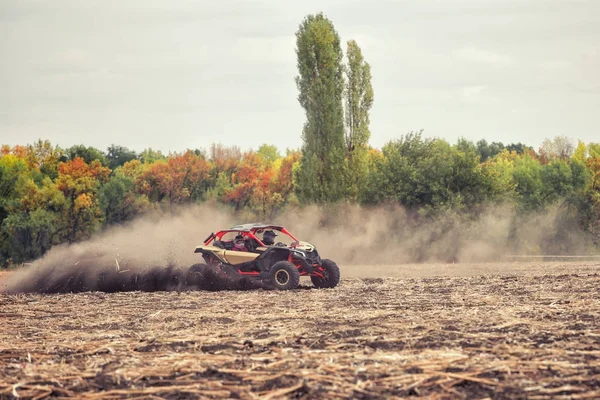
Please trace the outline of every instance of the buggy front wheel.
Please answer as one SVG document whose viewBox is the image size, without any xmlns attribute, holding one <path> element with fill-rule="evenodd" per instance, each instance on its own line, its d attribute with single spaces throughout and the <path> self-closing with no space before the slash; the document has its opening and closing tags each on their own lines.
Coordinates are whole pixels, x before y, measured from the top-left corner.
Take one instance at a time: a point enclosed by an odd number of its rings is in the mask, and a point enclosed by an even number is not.
<svg viewBox="0 0 600 400">
<path fill-rule="evenodd" d="M 322 266 L 323 270 L 318 272 L 320 272 L 323 274 L 324 278 L 317 276 L 311 276 L 311 280 L 313 284 L 316 288 L 332 288 L 338 285 L 340 278 L 340 272 L 339 268 L 336 263 L 328 259 L 324 259 L 321 266 Z"/>
<path fill-rule="evenodd" d="M 293 263 L 286 261 L 279 261 L 272 266 L 269 272 L 269 278 L 270 282 L 276 289 L 281 290 L 289 290 L 296 289 L 298 286 L 300 281 L 300 277 L 298 269 Z"/>
</svg>

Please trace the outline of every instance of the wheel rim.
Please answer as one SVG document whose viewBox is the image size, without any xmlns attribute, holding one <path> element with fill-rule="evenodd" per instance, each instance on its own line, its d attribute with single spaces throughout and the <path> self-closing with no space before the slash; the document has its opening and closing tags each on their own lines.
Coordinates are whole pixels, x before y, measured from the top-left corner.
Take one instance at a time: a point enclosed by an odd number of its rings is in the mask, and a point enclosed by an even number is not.
<svg viewBox="0 0 600 400">
<path fill-rule="evenodd" d="M 288 271 L 282 269 L 282 270 L 277 271 L 277 273 L 275 275 L 275 281 L 280 285 L 285 285 L 290 279 L 290 275 L 288 272 Z"/>
</svg>

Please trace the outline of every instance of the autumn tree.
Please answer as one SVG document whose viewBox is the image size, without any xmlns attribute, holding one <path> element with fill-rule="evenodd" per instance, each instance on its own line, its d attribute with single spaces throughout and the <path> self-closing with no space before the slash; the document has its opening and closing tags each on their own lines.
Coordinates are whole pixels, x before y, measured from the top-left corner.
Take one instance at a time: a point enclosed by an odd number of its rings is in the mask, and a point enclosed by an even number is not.
<svg viewBox="0 0 600 400">
<path fill-rule="evenodd" d="M 109 166 L 108 161 L 105 154 L 100 150 L 94 147 L 90 146 L 86 146 L 82 144 L 74 145 L 68 148 L 65 153 L 69 160 L 73 160 L 78 157 L 83 159 L 84 162 L 88 164 L 92 163 L 94 160 L 98 160 L 103 166 Z"/>
<path fill-rule="evenodd" d="M 20 263 L 40 257 L 53 246 L 61 242 L 60 232 L 63 226 L 64 219 L 61 217 L 67 208 L 67 204 L 63 194 L 56 186 L 49 177 L 45 177 L 40 187 L 31 179 L 26 179 L 21 189 L 21 201 L 12 209 L 10 214 L 3 222 L 0 227 L 0 260 L 9 260 L 13 263 Z"/>
<path fill-rule="evenodd" d="M 66 157 L 63 150 L 56 146 L 51 145 L 50 141 L 46 140 L 42 141 L 41 139 L 27 146 L 28 152 L 28 160 L 31 167 L 39 169 L 42 174 L 51 178 L 52 179 L 56 179 L 58 175 L 58 163 L 62 161 L 66 161 Z"/>
<path fill-rule="evenodd" d="M 167 201 L 170 206 L 187 201 L 191 199 L 199 199 L 207 189 L 210 176 L 210 167 L 207 162 L 190 151 L 187 151 L 183 154 L 172 156 L 165 160 L 158 161 L 145 168 L 140 169 L 136 179 L 137 190 L 148 197 L 151 201 L 158 202 Z M 131 168 L 137 164 L 125 164 Z"/>
<path fill-rule="evenodd" d="M 366 175 L 368 142 L 370 137 L 369 125 L 370 121 L 369 112 L 373 103 L 374 95 L 371 83 L 371 74 L 370 65 L 365 61 L 361 50 L 356 41 L 351 40 L 347 42 L 347 56 L 348 62 L 346 68 L 347 80 L 345 90 L 345 115 L 346 129 L 345 140 L 348 164 L 348 196 L 353 200 L 357 199 L 360 188 L 364 183 L 364 179 Z"/>
<path fill-rule="evenodd" d="M 544 156 L 547 161 L 551 160 L 555 158 L 559 158 L 565 160 L 571 157 L 575 149 L 575 145 L 573 141 L 569 138 L 565 136 L 557 136 L 552 139 L 545 139 L 542 144 L 540 148 L 540 154 Z"/>
<path fill-rule="evenodd" d="M 244 154 L 239 166 L 233 174 L 230 184 L 222 193 L 220 199 L 231 206 L 236 212 L 245 211 L 253 213 L 256 218 L 269 220 L 293 200 L 293 171 L 299 160 L 301 155 L 299 151 L 291 151 L 284 157 L 278 157 L 277 159 L 263 158 L 264 152 L 249 151 Z"/>
<path fill-rule="evenodd" d="M 578 139 L 578 143 L 572 156 L 572 160 L 580 163 L 585 164 L 585 162 L 588 156 L 588 151 L 586 146 L 584 142 Z"/>
<path fill-rule="evenodd" d="M 59 164 L 59 175 L 55 184 L 64 195 L 68 203 L 68 208 L 64 220 L 66 229 L 63 236 L 69 241 L 73 242 L 87 237 L 101 226 L 102 215 L 97 196 L 97 192 L 101 184 L 108 181 L 110 174 L 110 170 L 102 165 L 99 160 L 95 160 L 88 164 L 81 157 L 76 157 L 75 159 Z"/>
<path fill-rule="evenodd" d="M 320 202 L 337 201 L 343 198 L 345 190 L 345 160 L 346 150 L 344 132 L 343 93 L 344 89 L 343 60 L 340 38 L 331 21 L 321 13 L 306 16 L 296 33 L 296 45 L 297 65 L 299 74 L 295 79 L 299 94 L 298 98 L 300 105 L 305 109 L 306 119 L 302 133 L 302 156 L 296 177 L 298 198 L 306 202 Z"/>
<path fill-rule="evenodd" d="M 588 184 L 581 197 L 581 202 L 579 205 L 578 209 L 580 216 L 581 225 L 599 239 L 600 239 L 600 153 L 599 155 L 589 157 L 586 161 L 586 169 L 588 176 Z M 590 152 L 590 153 L 594 154 L 594 146 Z"/>
<path fill-rule="evenodd" d="M 231 175 L 237 168 L 242 158 L 242 154 L 241 149 L 237 146 L 225 146 L 220 143 L 216 144 L 214 143 L 210 146 L 209 153 L 209 160 L 211 164 L 211 172 L 213 179 L 218 180 L 222 174 L 226 176 L 227 179 L 230 179 Z"/>
<path fill-rule="evenodd" d="M 171 157 L 170 162 L 173 169 L 183 172 L 183 185 L 188 188 L 190 200 L 195 201 L 200 200 L 204 200 L 205 194 L 213 185 L 214 181 L 210 175 L 211 166 L 201 153 L 200 155 L 195 151 L 188 150 L 181 155 Z"/>
<path fill-rule="evenodd" d="M 66 206 L 64 197 L 54 184 L 51 177 L 40 173 L 40 167 L 45 170 L 57 159 L 53 156 L 56 149 L 52 149 L 48 142 L 39 142 L 35 145 L 25 147 L 28 151 L 24 153 L 17 151 L 18 157 L 14 154 L 5 154 L 0 159 L 0 265 L 8 263 L 20 263 L 41 256 L 53 245 L 59 243 L 61 239 L 57 235 L 61 225 L 61 216 Z M 38 143 L 42 149 L 47 148 L 48 152 L 34 150 Z"/>
<path fill-rule="evenodd" d="M 274 190 L 281 197 L 281 201 L 278 205 L 280 208 L 294 200 L 292 197 L 294 190 L 293 174 L 294 168 L 298 165 L 301 158 L 301 151 L 289 151 L 280 161 L 275 175 Z"/>
<path fill-rule="evenodd" d="M 299 151 L 290 151 L 285 157 L 279 158 L 274 162 L 266 165 L 265 169 L 260 173 L 259 182 L 255 189 L 251 204 L 252 209 L 257 213 L 259 218 L 263 219 L 270 220 L 279 212 L 289 205 L 294 203 L 295 199 L 293 195 L 294 184 L 293 183 L 293 173 L 294 167 L 300 159 L 301 155 Z"/>
<path fill-rule="evenodd" d="M 157 161 L 164 160 L 167 158 L 160 150 L 154 150 L 151 148 L 147 148 L 142 151 L 139 156 L 139 160 L 144 163 L 149 163 L 149 164 L 153 163 Z"/>
<path fill-rule="evenodd" d="M 483 162 L 481 164 L 482 173 L 490 186 L 489 198 L 501 203 L 510 203 L 515 204 L 517 196 L 516 189 L 517 185 L 513 178 L 513 174 L 515 166 L 515 161 L 519 156 L 516 151 L 509 151 L 506 147 L 504 150 Z"/>
<path fill-rule="evenodd" d="M 589 143 L 587 147 L 589 157 L 600 157 L 600 143 Z"/>
<path fill-rule="evenodd" d="M 261 157 L 256 152 L 250 151 L 244 154 L 239 166 L 233 175 L 231 181 L 232 185 L 231 189 L 227 190 L 223 199 L 234 207 L 234 211 L 238 211 L 249 205 L 252 199 L 254 192 L 258 186 L 268 184 L 270 174 L 264 175 L 263 164 Z M 265 180 L 268 182 L 263 182 Z"/>
<path fill-rule="evenodd" d="M 273 145 L 263 144 L 258 148 L 257 153 L 267 164 L 269 164 L 273 163 L 281 157 L 279 153 L 279 151 L 276 146 Z"/>
</svg>

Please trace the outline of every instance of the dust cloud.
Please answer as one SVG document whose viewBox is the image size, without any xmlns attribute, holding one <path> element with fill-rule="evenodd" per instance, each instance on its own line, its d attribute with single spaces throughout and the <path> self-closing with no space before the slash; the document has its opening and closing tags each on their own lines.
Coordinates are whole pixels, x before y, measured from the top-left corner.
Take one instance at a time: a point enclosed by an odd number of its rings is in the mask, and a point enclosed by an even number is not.
<svg viewBox="0 0 600 400">
<path fill-rule="evenodd" d="M 424 223 L 397 206 L 367 208 L 347 205 L 323 207 L 313 206 L 289 210 L 270 221 L 259 220 L 249 215 L 235 217 L 226 207 L 204 204 L 174 209 L 173 213 L 147 215 L 125 225 L 113 227 L 84 242 L 53 247 L 44 257 L 13 273 L 0 284 L 0 292 L 26 292 L 57 293 L 87 291 L 123 291 L 255 289 L 259 287 L 269 289 L 264 284 L 237 277 L 223 277 L 206 268 L 190 274 L 189 266 L 203 262 L 202 257 L 192 252 L 211 232 L 245 222 L 270 222 L 284 225 L 299 239 L 314 244 L 322 257 L 332 259 L 340 265 L 393 265 L 413 263 L 479 263 L 499 261 L 508 254 L 584 254 L 592 245 L 592 239 L 579 229 L 567 213 L 557 208 L 519 220 L 509 207 L 492 206 L 481 212 L 479 218 L 471 220 L 452 213 L 443 214 Z"/>
<path fill-rule="evenodd" d="M 144 217 L 125 225 L 110 228 L 101 234 L 80 243 L 59 245 L 47 252 L 44 257 L 11 274 L 6 282 L 0 282 L 0 292 L 13 293 L 60 293 L 90 291 L 114 292 L 119 291 L 165 291 L 244 289 L 269 288 L 264 284 L 241 277 L 224 276 L 211 269 L 200 266 L 193 272 L 189 271 L 190 266 L 204 262 L 202 256 L 193 253 L 195 247 L 201 244 L 211 231 L 230 226 L 235 223 L 226 213 L 210 207 L 191 207 L 175 211 L 175 215 L 153 215 Z"/>
<path fill-rule="evenodd" d="M 369 208 L 347 205 L 324 210 L 313 207 L 288 213 L 283 219 L 295 234 L 316 245 L 321 255 L 343 264 L 383 264 L 392 265 L 412 263 L 484 263 L 501 261 L 508 255 L 562 255 L 589 254 L 597 239 L 581 230 L 577 224 L 575 216 L 560 207 L 550 208 L 543 212 L 530 214 L 526 217 L 518 216 L 510 206 L 491 205 L 481 209 L 477 218 L 449 212 L 430 218 L 417 218 L 396 205 Z"/>
</svg>

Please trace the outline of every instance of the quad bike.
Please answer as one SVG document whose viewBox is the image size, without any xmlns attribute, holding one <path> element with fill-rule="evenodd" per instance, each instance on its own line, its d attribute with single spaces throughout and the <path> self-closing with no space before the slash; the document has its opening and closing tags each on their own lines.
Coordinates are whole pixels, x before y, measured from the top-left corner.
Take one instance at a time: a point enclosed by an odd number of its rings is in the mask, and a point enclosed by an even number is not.
<svg viewBox="0 0 600 400">
<path fill-rule="evenodd" d="M 250 223 L 231 227 L 211 234 L 204 240 L 204 244 L 196 247 L 194 253 L 201 253 L 206 265 L 221 270 L 227 275 L 244 276 L 258 279 L 266 282 L 278 290 L 291 290 L 298 287 L 301 276 L 309 276 L 315 288 L 334 288 L 340 281 L 340 271 L 336 263 L 328 259 L 322 259 L 314 245 L 307 242 L 300 241 L 295 237 L 283 226 L 257 223 Z M 286 235 L 292 240 L 290 244 L 279 242 L 275 244 L 271 237 L 280 236 L 276 232 Z M 262 240 L 257 236 L 263 234 Z M 229 240 L 225 237 L 234 237 Z"/>
</svg>

